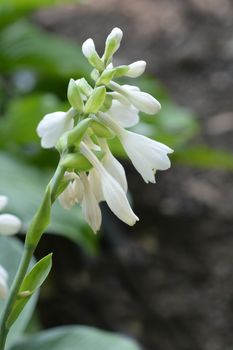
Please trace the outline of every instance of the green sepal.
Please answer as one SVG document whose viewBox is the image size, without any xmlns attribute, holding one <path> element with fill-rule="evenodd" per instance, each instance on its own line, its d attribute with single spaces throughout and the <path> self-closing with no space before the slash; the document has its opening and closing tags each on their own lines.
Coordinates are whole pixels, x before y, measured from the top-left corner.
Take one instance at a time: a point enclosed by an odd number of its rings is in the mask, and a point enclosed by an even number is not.
<svg viewBox="0 0 233 350">
<path fill-rule="evenodd" d="M 66 167 L 68 170 L 71 169 L 73 170 L 74 169 L 78 171 L 90 171 L 93 166 L 85 156 L 79 152 L 77 152 L 75 153 L 66 155 L 62 161 L 62 165 Z M 103 158 L 104 154 L 104 152 L 100 151 L 93 151 L 93 152 L 100 161 Z"/>
<path fill-rule="evenodd" d="M 96 69 L 94 69 L 92 70 L 90 75 L 93 80 L 96 81 L 99 77 L 100 75 L 98 70 Z"/>
<path fill-rule="evenodd" d="M 80 90 L 79 86 L 76 83 L 73 79 L 70 79 L 67 92 L 67 96 L 68 100 L 72 107 L 76 109 L 81 112 L 83 111 L 84 105 Z"/>
<path fill-rule="evenodd" d="M 16 320 L 33 294 L 43 283 L 47 277 L 51 269 L 52 265 L 52 254 L 49 254 L 43 258 L 33 267 L 31 271 L 27 274 L 22 283 L 18 294 L 18 298 L 15 303 L 11 312 L 6 322 L 6 327 L 9 329 Z"/>
<path fill-rule="evenodd" d="M 95 120 L 93 120 L 91 126 L 91 128 L 96 136 L 103 138 L 113 138 L 114 136 L 114 135 L 111 131 L 111 130 L 101 123 Z"/>
<path fill-rule="evenodd" d="M 81 142 L 84 135 L 92 120 L 91 118 L 86 118 L 79 122 L 74 128 L 69 131 L 65 132 L 60 138 L 56 146 L 57 150 L 61 153 L 70 146 L 74 145 L 78 145 Z"/>
<path fill-rule="evenodd" d="M 76 83 L 80 89 L 81 93 L 85 95 L 86 96 L 90 96 L 93 90 L 92 86 L 87 82 L 85 78 L 81 78 L 76 81 Z"/>
<path fill-rule="evenodd" d="M 96 83 L 97 86 L 102 85 L 108 85 L 111 80 L 112 80 L 115 75 L 116 71 L 114 67 L 113 69 L 106 69 L 101 75 L 98 79 Z"/>
<path fill-rule="evenodd" d="M 50 223 L 51 211 L 51 192 L 50 185 L 48 185 L 46 189 L 45 195 L 41 205 L 33 218 L 28 230 L 26 237 L 25 244 L 30 247 L 35 247 L 40 239 L 43 233 L 49 224 Z"/>
<path fill-rule="evenodd" d="M 106 94 L 105 100 L 101 108 L 100 107 L 100 111 L 104 112 L 108 111 L 111 107 L 113 98 L 111 95 Z"/>
<path fill-rule="evenodd" d="M 97 113 L 103 104 L 105 99 L 106 93 L 106 88 L 103 86 L 102 86 L 94 89 L 91 95 L 87 101 L 85 105 L 84 112 L 86 114 L 93 114 Z"/>
<path fill-rule="evenodd" d="M 120 65 L 122 66 L 115 67 L 115 73 L 114 77 L 116 78 L 124 76 L 129 70 L 129 67 L 126 65 Z"/>
</svg>

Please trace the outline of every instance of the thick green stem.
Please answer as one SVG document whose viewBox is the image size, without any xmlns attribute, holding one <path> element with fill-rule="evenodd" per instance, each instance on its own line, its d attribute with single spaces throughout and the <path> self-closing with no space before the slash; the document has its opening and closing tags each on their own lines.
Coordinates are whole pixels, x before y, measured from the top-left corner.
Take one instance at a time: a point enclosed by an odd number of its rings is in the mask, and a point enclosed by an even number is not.
<svg viewBox="0 0 233 350">
<path fill-rule="evenodd" d="M 0 324 L 0 350 L 4 350 L 5 348 L 7 336 L 10 330 L 7 326 L 7 320 L 12 310 L 18 294 L 21 285 L 25 277 L 33 255 L 38 243 L 38 241 L 34 244 L 29 244 L 31 245 L 25 243 L 24 250 L 19 267 L 12 285 L 10 290 L 8 299 L 6 303 L 5 308 L 3 312 Z M 49 184 L 51 191 L 51 204 L 55 201 L 58 188 L 61 180 L 62 180 L 65 170 L 59 163 L 57 168 Z M 36 227 L 37 222 L 34 222 L 34 227 Z M 33 219 L 37 218 L 37 212 Z M 30 234 L 34 234 L 31 231 Z"/>
</svg>

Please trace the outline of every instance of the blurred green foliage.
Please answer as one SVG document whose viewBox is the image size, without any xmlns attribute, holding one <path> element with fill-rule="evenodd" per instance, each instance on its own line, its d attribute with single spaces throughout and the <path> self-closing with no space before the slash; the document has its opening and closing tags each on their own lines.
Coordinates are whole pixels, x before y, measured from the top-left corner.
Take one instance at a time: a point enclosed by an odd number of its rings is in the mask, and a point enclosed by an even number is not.
<svg viewBox="0 0 233 350">
<path fill-rule="evenodd" d="M 81 51 L 80 45 L 72 43 L 45 32 L 27 19 L 28 14 L 35 10 L 47 5 L 64 4 L 64 1 L 46 0 L 2 0 L 0 4 L 0 94 L 0 164 L 1 168 L 0 181 L 0 193 L 10 194 L 11 210 L 20 216 L 26 226 L 39 202 L 44 187 L 58 159 L 57 153 L 53 150 L 43 150 L 40 146 L 40 141 L 36 133 L 37 124 L 44 114 L 55 111 L 67 109 L 66 94 L 67 84 L 70 78 L 78 79 L 83 76 L 87 78 L 90 68 Z M 198 120 L 192 111 L 178 106 L 172 102 L 164 88 L 151 77 L 141 78 L 135 82 L 144 90 L 157 97 L 163 108 L 156 118 L 142 114 L 142 122 L 136 126 L 135 130 L 167 144 L 176 150 L 173 156 L 174 161 L 191 166 L 208 167 L 233 170 L 233 155 L 211 149 L 204 145 L 195 146 L 191 142 L 201 129 Z M 64 235 L 79 243 L 90 252 L 95 252 L 98 240 L 85 225 L 77 208 L 72 211 L 65 212 L 56 205 L 54 215 L 49 231 Z M 111 147 L 120 157 L 125 155 L 117 140 L 111 140 Z M 77 1 L 66 1 L 66 3 L 77 3 Z"/>
</svg>

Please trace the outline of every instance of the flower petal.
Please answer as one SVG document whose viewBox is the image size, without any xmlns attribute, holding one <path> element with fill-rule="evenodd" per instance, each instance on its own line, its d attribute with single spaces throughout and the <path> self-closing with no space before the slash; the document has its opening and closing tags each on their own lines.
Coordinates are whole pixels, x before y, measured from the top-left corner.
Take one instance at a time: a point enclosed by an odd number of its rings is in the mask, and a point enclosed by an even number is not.
<svg viewBox="0 0 233 350">
<path fill-rule="evenodd" d="M 21 227 L 21 222 L 18 217 L 15 216 L 10 214 L 1 214 L 0 217 L 0 234 L 5 235 L 12 235 L 18 233 Z"/>
</svg>

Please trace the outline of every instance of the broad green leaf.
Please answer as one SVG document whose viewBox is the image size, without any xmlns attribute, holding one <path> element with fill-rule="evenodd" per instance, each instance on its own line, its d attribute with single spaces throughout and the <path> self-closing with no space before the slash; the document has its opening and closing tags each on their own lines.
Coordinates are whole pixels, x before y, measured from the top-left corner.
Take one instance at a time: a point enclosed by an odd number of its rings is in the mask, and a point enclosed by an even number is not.
<svg viewBox="0 0 233 350">
<path fill-rule="evenodd" d="M 41 202 L 47 184 L 51 176 L 51 171 L 36 168 L 36 167 L 27 165 L 8 155 L 0 151 L 0 163 L 1 167 L 0 178 L 0 194 L 6 194 L 9 198 L 9 211 L 18 215 L 24 223 L 24 230 L 25 232 L 32 218 Z M 81 245 L 90 253 L 94 253 L 96 252 L 99 235 L 94 235 L 90 228 L 86 224 L 84 221 L 78 206 L 68 211 L 63 209 L 57 202 L 52 209 L 52 214 L 51 223 L 46 232 L 62 235 Z"/>
<path fill-rule="evenodd" d="M 89 66 L 83 55 L 79 46 L 74 43 L 70 43 L 55 36 L 47 33 L 33 25 L 23 21 L 19 21 L 14 24 L 5 28 L 0 34 L 0 72 L 7 72 L 18 69 L 33 69 L 47 76 L 53 76 L 65 78 L 70 77 L 78 78 L 78 76 L 85 75 L 89 70 Z"/>
<path fill-rule="evenodd" d="M 81 326 L 68 326 L 66 327 L 61 327 L 46 331 L 40 333 L 27 338 L 18 344 L 13 346 L 11 350 L 78 350 L 140 350 L 139 345 L 134 341 L 129 338 L 112 333 L 104 331 L 89 327 Z"/>
<path fill-rule="evenodd" d="M 18 300 L 16 302 L 12 311 L 7 320 L 7 327 L 11 327 L 18 317 L 34 293 L 43 283 L 47 277 L 51 269 L 52 265 L 52 254 L 49 254 L 40 260 L 25 277 L 20 288 Z"/>
<path fill-rule="evenodd" d="M 22 254 L 23 250 L 23 246 L 21 242 L 17 239 L 13 237 L 4 237 L 0 236 L 0 264 L 8 271 L 9 277 L 9 285 L 11 285 L 19 264 Z M 12 328 L 9 334 L 8 343 L 8 347 L 16 341 L 21 335 L 30 320 L 34 310 L 37 299 L 36 293 L 34 295 L 19 318 Z M 0 300 L 0 315 L 2 311 L 5 301 Z"/>
</svg>

